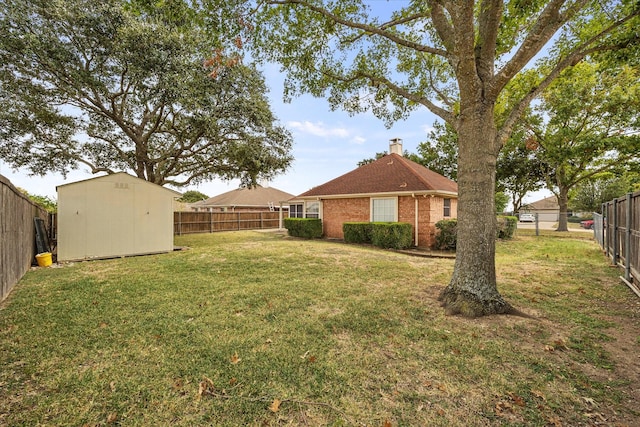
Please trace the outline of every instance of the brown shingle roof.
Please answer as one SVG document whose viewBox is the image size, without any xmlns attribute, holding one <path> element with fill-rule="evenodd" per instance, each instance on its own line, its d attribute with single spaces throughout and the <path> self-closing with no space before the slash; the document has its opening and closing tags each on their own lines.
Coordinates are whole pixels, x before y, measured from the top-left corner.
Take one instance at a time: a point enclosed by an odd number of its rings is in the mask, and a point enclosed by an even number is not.
<svg viewBox="0 0 640 427">
<path fill-rule="evenodd" d="M 415 162 L 394 153 L 385 156 L 369 164 L 360 167 L 328 182 L 299 195 L 298 197 L 344 195 L 356 194 L 420 192 L 428 191 L 435 192 L 457 193 L 457 183 Z"/>
<path fill-rule="evenodd" d="M 279 202 L 291 199 L 294 195 L 271 187 L 257 186 L 253 188 L 239 188 L 199 202 L 192 204 L 192 207 L 208 207 L 243 206 L 247 207 L 252 206 L 267 206 L 271 203 L 277 206 Z"/>
</svg>

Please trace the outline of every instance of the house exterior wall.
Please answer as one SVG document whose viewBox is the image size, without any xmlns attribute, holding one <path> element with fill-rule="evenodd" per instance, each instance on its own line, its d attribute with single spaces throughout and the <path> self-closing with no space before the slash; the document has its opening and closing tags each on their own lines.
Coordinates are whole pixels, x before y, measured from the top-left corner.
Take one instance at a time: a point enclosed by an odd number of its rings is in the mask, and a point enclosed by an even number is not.
<svg viewBox="0 0 640 427">
<path fill-rule="evenodd" d="M 457 218 L 457 199 L 451 199 L 451 213 L 449 217 L 444 218 L 444 203 L 442 197 L 400 196 L 398 200 L 398 221 L 413 224 L 413 240 L 415 244 L 415 233 L 417 227 L 418 237 L 417 247 L 432 247 L 435 242 L 435 223 L 443 219 Z M 322 215 L 324 237 L 340 239 L 344 238 L 342 227 L 344 222 L 370 222 L 370 197 L 361 197 L 362 198 L 326 199 L 322 200 Z M 418 225 L 416 228 L 416 200 L 418 205 Z"/>
<path fill-rule="evenodd" d="M 62 261 L 168 252 L 173 251 L 173 201 L 174 195 L 171 191 L 123 173 L 102 177 L 65 185 L 58 187 L 58 260 Z"/>
</svg>

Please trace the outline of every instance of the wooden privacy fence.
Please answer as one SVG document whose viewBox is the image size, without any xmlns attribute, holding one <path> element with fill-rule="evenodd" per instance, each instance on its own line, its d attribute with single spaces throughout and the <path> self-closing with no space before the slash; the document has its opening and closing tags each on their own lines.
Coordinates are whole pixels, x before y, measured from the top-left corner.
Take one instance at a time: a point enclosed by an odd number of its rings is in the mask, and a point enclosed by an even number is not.
<svg viewBox="0 0 640 427">
<path fill-rule="evenodd" d="M 640 295 L 640 251 L 640 192 L 635 192 L 603 204 L 603 217 L 594 222 L 594 231 L 597 241 L 600 242 L 607 255 L 611 259 L 613 264 L 621 266 L 625 272 L 621 278 L 639 297 Z M 602 223 L 598 228 L 597 222 Z"/>
<path fill-rule="evenodd" d="M 36 244 L 34 218 L 41 218 L 50 230 L 50 215 L 46 210 L 35 204 L 15 188 L 8 179 L 0 174 L 0 301 L 6 298 L 15 285 L 30 268 L 36 254 Z"/>
<path fill-rule="evenodd" d="M 274 211 L 264 211 L 262 212 L 174 212 L 174 234 L 179 235 L 197 233 L 210 233 L 222 231 L 232 231 L 258 229 L 276 229 L 280 227 L 280 212 Z"/>
</svg>

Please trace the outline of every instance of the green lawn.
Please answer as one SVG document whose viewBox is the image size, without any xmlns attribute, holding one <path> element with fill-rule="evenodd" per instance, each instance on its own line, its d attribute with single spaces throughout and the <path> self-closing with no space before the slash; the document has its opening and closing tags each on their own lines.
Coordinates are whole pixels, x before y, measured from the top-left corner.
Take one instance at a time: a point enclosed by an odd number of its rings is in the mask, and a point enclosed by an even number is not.
<svg viewBox="0 0 640 427">
<path fill-rule="evenodd" d="M 596 244 L 583 233 L 544 233 L 539 237 L 520 229 L 515 240 L 497 243 L 497 266 L 500 291 L 513 305 L 536 318 L 496 316 L 474 320 L 445 316 L 436 299 L 452 274 L 454 260 L 416 257 L 371 248 L 330 242 L 291 239 L 276 233 L 236 232 L 176 237 L 176 244 L 190 249 L 169 254 L 68 264 L 61 267 L 30 271 L 0 307 L 0 425 L 241 426 L 299 425 L 310 426 L 548 426 L 594 425 L 605 420 L 612 425 L 640 425 L 640 414 L 630 403 L 629 388 L 638 389 L 638 379 L 625 376 L 613 349 L 617 344 L 612 331 L 623 325 L 636 332 L 628 351 L 639 354 L 637 298 L 619 280 Z"/>
</svg>

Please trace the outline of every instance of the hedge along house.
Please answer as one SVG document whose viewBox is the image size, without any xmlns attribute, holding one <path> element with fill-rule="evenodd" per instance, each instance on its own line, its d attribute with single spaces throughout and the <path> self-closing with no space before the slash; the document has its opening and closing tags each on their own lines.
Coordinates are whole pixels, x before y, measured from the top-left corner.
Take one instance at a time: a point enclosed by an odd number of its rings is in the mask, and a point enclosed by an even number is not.
<svg viewBox="0 0 640 427">
<path fill-rule="evenodd" d="M 439 220 L 456 218 L 457 214 L 457 183 L 421 165 L 403 157 L 401 139 L 392 139 L 390 145 L 390 153 L 372 163 L 367 164 L 306 192 L 289 201 L 289 217 L 322 218 L 324 237 L 343 239 L 343 222 L 404 222 L 412 224 L 414 246 L 428 248 L 434 246 L 436 230 L 435 225 Z"/>
<path fill-rule="evenodd" d="M 175 198 L 180 197 L 180 193 L 121 172 L 58 186 L 58 234 L 57 257 L 58 261 L 63 261 L 106 258 L 169 252 L 173 251 L 173 203 Z"/>
</svg>

